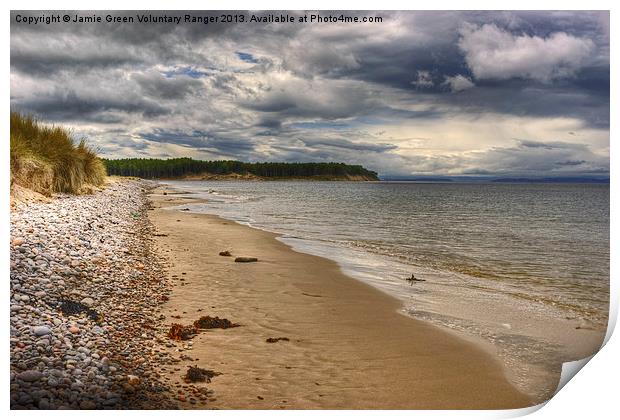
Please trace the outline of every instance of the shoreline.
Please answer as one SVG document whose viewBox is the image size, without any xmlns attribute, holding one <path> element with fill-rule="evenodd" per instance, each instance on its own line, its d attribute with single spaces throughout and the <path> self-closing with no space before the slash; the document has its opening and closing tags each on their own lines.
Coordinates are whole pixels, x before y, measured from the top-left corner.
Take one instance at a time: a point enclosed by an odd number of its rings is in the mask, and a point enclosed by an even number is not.
<svg viewBox="0 0 620 420">
<path fill-rule="evenodd" d="M 329 259 L 337 263 L 344 274 L 368 285 L 399 300 L 401 304 L 399 312 L 416 320 L 429 323 L 449 333 L 483 348 L 496 359 L 500 360 L 510 382 L 534 401 L 543 402 L 553 397 L 558 385 L 563 363 L 582 359 L 597 353 L 601 346 L 605 330 L 598 327 L 595 320 L 564 309 L 561 305 L 517 296 L 505 289 L 486 286 L 480 282 L 453 287 L 454 277 L 448 272 L 422 271 L 422 277 L 430 281 L 405 287 L 399 285 L 412 269 L 397 261 L 379 258 L 365 264 L 365 258 L 375 258 L 372 254 L 364 257 L 361 252 L 344 247 L 328 246 L 321 242 L 296 236 L 290 236 L 275 229 L 255 224 L 252 219 L 234 217 L 236 213 L 228 213 L 216 205 L 221 211 L 211 211 L 202 203 L 211 201 L 212 197 L 186 183 L 174 184 L 163 182 L 178 197 L 190 199 L 185 209 L 196 214 L 214 214 L 234 223 L 274 234 L 277 240 L 289 246 L 295 251 Z M 215 194 L 214 199 L 217 205 L 220 196 Z M 184 205 L 175 207 L 179 211 Z"/>
<path fill-rule="evenodd" d="M 161 209 L 195 201 L 158 194 L 157 188 L 151 196 L 154 209 L 148 214 L 160 235 L 156 239 L 160 250 L 173 255 L 171 269 L 179 280 L 163 309 L 166 318 L 181 316 L 176 321 L 187 324 L 202 315 L 221 316 L 243 324 L 239 328 L 201 332 L 183 352 L 184 356 L 196 360 L 200 367 L 222 372 L 206 386 L 214 392 L 214 406 L 221 408 L 387 408 L 431 409 L 446 408 L 517 408 L 532 405 L 533 401 L 510 384 L 500 363 L 487 350 L 428 323 L 405 316 L 398 300 L 366 284 L 345 275 L 334 261 L 298 252 L 276 239 L 277 235 L 231 222 L 216 216 Z M 258 263 L 240 264 L 217 254 L 227 248 L 237 255 L 258 257 Z M 265 343 L 266 338 L 289 337 L 289 342 Z M 180 382 L 180 374 L 167 372 L 169 383 Z"/>
</svg>

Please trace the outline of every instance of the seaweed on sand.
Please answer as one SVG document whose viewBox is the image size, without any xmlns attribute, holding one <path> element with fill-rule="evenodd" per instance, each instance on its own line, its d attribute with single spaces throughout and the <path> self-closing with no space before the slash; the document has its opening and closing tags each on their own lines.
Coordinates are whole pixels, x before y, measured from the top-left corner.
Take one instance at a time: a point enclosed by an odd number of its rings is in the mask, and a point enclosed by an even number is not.
<svg viewBox="0 0 620 420">
<path fill-rule="evenodd" d="M 285 337 L 278 337 L 276 338 L 267 338 L 266 341 L 268 343 L 275 343 L 279 341 L 290 341 L 289 338 Z"/>
<path fill-rule="evenodd" d="M 221 373 L 210 370 L 200 368 L 196 366 L 188 366 L 188 370 L 184 378 L 185 382 L 205 382 L 210 383 L 213 377 L 221 375 Z"/>
<path fill-rule="evenodd" d="M 174 340 L 179 341 L 188 340 L 197 334 L 196 328 L 192 326 L 184 326 L 180 324 L 173 323 L 168 333 L 168 337 Z"/>
<path fill-rule="evenodd" d="M 206 329 L 213 329 L 217 328 L 226 329 L 240 326 L 239 324 L 233 323 L 229 320 L 225 318 L 221 319 L 218 317 L 203 316 L 197 320 L 193 324 L 195 328 Z"/>
<path fill-rule="evenodd" d="M 70 316 L 85 313 L 90 318 L 95 321 L 100 321 L 102 317 L 94 310 L 83 304 L 82 303 L 70 300 L 61 300 L 59 306 L 60 311 L 66 316 Z"/>
</svg>

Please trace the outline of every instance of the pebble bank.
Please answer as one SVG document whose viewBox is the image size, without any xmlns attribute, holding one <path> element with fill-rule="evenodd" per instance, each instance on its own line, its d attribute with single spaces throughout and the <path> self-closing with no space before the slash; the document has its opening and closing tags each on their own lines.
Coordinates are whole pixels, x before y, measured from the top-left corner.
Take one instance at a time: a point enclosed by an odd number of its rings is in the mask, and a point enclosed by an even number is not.
<svg viewBox="0 0 620 420">
<path fill-rule="evenodd" d="M 177 361 L 168 349 L 173 346 L 165 341 L 165 319 L 159 312 L 159 306 L 171 291 L 171 284 L 165 271 L 165 262 L 154 253 L 152 240 L 153 228 L 147 217 L 149 184 L 143 181 L 130 180 L 116 183 L 93 195 L 83 196 L 60 195 L 49 203 L 23 203 L 11 212 L 10 279 L 10 405 L 12 409 L 112 409 L 177 408 L 174 395 L 158 372 L 160 366 L 173 364 Z"/>
</svg>

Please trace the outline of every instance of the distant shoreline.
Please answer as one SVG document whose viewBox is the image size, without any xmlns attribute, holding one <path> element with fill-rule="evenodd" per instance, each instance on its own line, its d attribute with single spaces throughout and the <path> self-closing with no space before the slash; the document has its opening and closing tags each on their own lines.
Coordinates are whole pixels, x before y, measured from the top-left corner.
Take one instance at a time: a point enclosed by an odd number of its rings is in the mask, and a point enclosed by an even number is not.
<svg viewBox="0 0 620 420">
<path fill-rule="evenodd" d="M 517 184 L 540 183 L 575 184 L 610 184 L 610 178 L 565 177 L 552 177 L 530 178 L 513 177 L 511 178 L 487 177 L 453 176 L 453 177 L 392 177 L 380 177 L 379 181 L 388 182 L 408 182 L 431 183 L 460 183 L 464 184 L 471 183 L 502 183 Z"/>
<path fill-rule="evenodd" d="M 187 175 L 179 177 L 167 177 L 157 178 L 161 180 L 200 181 L 279 181 L 306 181 L 310 182 L 315 181 L 332 181 L 355 182 L 379 182 L 380 180 L 374 179 L 361 175 L 330 176 L 324 175 L 301 177 L 263 177 L 250 174 L 239 174 L 235 173 L 231 174 L 216 174 L 207 173 L 203 174 Z"/>
<path fill-rule="evenodd" d="M 243 179 L 277 179 L 298 178 L 303 179 L 310 178 L 320 180 L 379 180 L 377 172 L 367 169 L 360 165 L 353 165 L 340 162 L 245 162 L 233 160 L 216 160 L 206 161 L 183 157 L 166 159 L 145 158 L 103 159 L 108 175 L 133 176 L 148 179 L 189 177 L 210 178 L 217 177 Z"/>
</svg>

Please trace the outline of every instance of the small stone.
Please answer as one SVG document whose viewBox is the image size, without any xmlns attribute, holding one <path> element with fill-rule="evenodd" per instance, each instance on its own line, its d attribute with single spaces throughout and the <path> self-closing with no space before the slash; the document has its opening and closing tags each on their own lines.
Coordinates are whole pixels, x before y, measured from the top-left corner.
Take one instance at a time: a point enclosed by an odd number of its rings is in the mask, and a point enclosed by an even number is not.
<svg viewBox="0 0 620 420">
<path fill-rule="evenodd" d="M 11 245 L 14 246 L 20 246 L 24 244 L 25 242 L 24 238 L 18 237 L 19 238 L 15 238 L 11 241 Z"/>
<path fill-rule="evenodd" d="M 42 336 L 51 334 L 52 332 L 50 328 L 46 326 L 35 326 L 33 329 L 34 334 L 37 336 Z"/>
<path fill-rule="evenodd" d="M 17 378 L 26 382 L 33 382 L 37 381 L 43 377 L 43 375 L 41 372 L 33 370 L 28 370 L 23 372 L 22 372 L 17 375 Z"/>
<path fill-rule="evenodd" d="M 136 385 L 140 384 L 140 379 L 138 376 L 132 375 L 127 375 L 128 383 L 131 385 Z"/>
<path fill-rule="evenodd" d="M 88 410 L 92 410 L 96 408 L 96 404 L 95 403 L 91 401 L 86 400 L 81 402 L 80 403 L 80 409 Z"/>
<path fill-rule="evenodd" d="M 77 326 L 73 325 L 74 326 L 69 327 L 68 331 L 73 334 L 77 334 L 81 331 L 80 330 Z"/>
<path fill-rule="evenodd" d="M 81 300 L 81 302 L 82 304 L 90 307 L 90 306 L 94 305 L 95 301 L 91 298 L 88 297 Z"/>
</svg>

